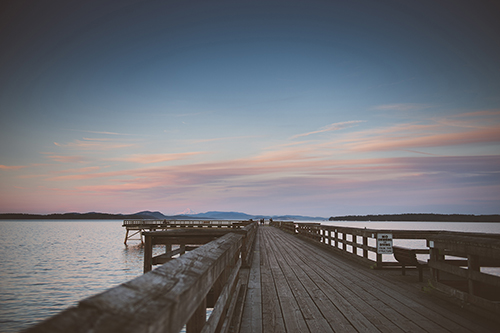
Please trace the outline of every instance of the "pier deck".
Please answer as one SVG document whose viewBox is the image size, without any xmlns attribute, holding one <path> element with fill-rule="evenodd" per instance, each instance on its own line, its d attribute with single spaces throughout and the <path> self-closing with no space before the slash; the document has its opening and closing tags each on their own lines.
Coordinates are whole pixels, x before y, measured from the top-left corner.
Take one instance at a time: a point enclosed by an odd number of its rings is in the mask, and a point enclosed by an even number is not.
<svg viewBox="0 0 500 333">
<path fill-rule="evenodd" d="M 433 332 L 498 332 L 498 326 L 491 322 L 459 307 L 440 300 L 421 291 L 423 284 L 418 284 L 418 275 L 402 277 L 394 272 L 371 270 L 338 256 L 333 255 L 325 250 L 273 227 L 261 227 L 258 232 L 246 299 L 240 332 Z M 410 285 L 408 279 L 414 280 Z"/>
<path fill-rule="evenodd" d="M 373 248 L 366 239 L 378 237 L 376 230 L 359 230 L 335 229 L 332 238 L 330 227 L 308 224 L 295 226 L 289 222 L 277 224 L 291 233 L 269 226 L 258 227 L 256 222 L 230 226 L 234 231 L 208 228 L 204 222 L 193 228 L 145 232 L 145 274 L 132 280 L 80 301 L 78 304 L 30 328 L 26 332 L 49 332 L 53 333 L 80 332 L 96 333 L 103 332 L 180 332 L 184 326 L 187 333 L 232 332 L 252 333 L 299 332 L 499 332 L 500 300 L 494 292 L 500 287 L 500 279 L 496 276 L 480 273 L 479 267 L 499 267 L 500 245 L 497 234 L 480 238 L 469 236 L 432 234 L 430 272 L 425 272 L 423 281 L 449 283 L 447 274 L 453 273 L 463 280 L 452 280 L 470 288 L 446 293 L 420 281 L 417 270 L 410 270 L 404 277 L 396 266 L 387 266 L 377 254 L 377 261 L 370 261 L 364 255 Z M 215 240 L 206 239 L 195 244 L 205 243 L 172 260 L 172 245 L 180 245 L 180 254 L 196 241 L 191 234 L 211 236 L 219 234 Z M 333 240 L 334 244 L 349 245 L 360 250 L 363 258 L 324 244 Z M 455 260 L 459 266 L 450 268 L 445 253 L 464 256 L 466 260 Z M 152 258 L 151 249 L 154 244 L 164 244 L 166 253 Z M 461 295 L 463 308 L 435 296 L 436 294 L 453 299 Z M 416 236 L 394 230 L 393 236 L 402 238 Z M 471 302 L 481 305 L 480 312 L 471 312 Z M 150 272 L 156 257 L 157 264 L 165 263 Z M 211 309 L 210 317 L 206 319 L 207 309 Z M 346 237 L 349 231 L 354 237 Z M 432 295 L 422 290 L 432 291 Z"/>
</svg>

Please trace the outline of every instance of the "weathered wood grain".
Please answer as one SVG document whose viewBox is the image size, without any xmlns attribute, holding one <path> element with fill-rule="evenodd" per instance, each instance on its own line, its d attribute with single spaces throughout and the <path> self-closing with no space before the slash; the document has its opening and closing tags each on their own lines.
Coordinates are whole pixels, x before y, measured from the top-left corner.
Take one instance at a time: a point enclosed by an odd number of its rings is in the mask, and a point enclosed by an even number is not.
<svg viewBox="0 0 500 333">
<path fill-rule="evenodd" d="M 311 307 L 316 306 L 324 318 L 335 331 L 342 332 L 349 330 L 371 332 L 492 332 L 491 323 L 487 326 L 482 319 L 452 306 L 445 307 L 440 303 L 436 303 L 427 295 L 414 290 L 405 285 L 381 278 L 372 271 L 330 253 L 287 233 L 283 233 L 272 228 L 265 227 L 259 229 L 261 243 L 268 242 L 261 254 L 261 277 L 264 291 L 265 268 L 267 260 L 273 263 L 273 258 L 264 258 L 270 254 L 274 255 L 276 263 L 282 269 L 282 276 L 278 272 L 273 280 L 277 284 L 287 284 L 302 314 L 317 316 L 318 312 Z M 263 303 L 263 332 L 273 332 L 274 328 L 267 330 L 271 325 L 265 325 L 265 311 L 271 311 L 269 306 Z M 275 309 L 285 309 L 280 293 L 277 294 L 279 305 L 271 305 Z M 269 270 L 273 273 L 275 268 L 271 263 Z M 291 331 L 287 325 L 286 332 Z M 316 325 L 314 331 L 319 332 Z M 312 326 L 307 329 L 312 332 Z"/>
<path fill-rule="evenodd" d="M 240 251 L 242 235 L 230 233 L 208 244 L 171 261 L 155 270 L 126 283 L 94 296 L 81 301 L 78 306 L 67 310 L 28 330 L 30 332 L 178 332 L 190 318 L 204 300 L 208 292 L 214 283 L 227 266 L 235 263 L 235 257 Z"/>
</svg>

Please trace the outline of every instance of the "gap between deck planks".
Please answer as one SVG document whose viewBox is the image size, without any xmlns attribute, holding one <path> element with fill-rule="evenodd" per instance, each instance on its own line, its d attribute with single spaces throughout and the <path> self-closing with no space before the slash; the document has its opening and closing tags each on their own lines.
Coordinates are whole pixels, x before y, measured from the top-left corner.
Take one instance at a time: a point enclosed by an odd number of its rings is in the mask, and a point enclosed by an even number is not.
<svg viewBox="0 0 500 333">
<path fill-rule="evenodd" d="M 256 240 L 254 258 L 250 272 L 249 287 L 240 332 L 382 332 L 495 332 L 493 326 L 485 324 L 482 319 L 472 314 L 464 315 L 455 313 L 458 308 L 451 306 L 443 307 L 433 302 L 427 294 L 417 295 L 406 288 L 380 277 L 373 271 L 348 261 L 287 233 L 272 227 L 260 226 Z"/>
</svg>

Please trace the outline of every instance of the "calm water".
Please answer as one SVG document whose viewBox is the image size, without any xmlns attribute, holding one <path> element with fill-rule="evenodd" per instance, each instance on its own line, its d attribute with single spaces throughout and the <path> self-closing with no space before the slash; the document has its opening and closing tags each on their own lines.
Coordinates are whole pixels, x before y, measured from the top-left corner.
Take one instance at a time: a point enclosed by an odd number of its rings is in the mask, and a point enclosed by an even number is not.
<svg viewBox="0 0 500 333">
<path fill-rule="evenodd" d="M 122 221 L 59 221 L 0 221 L 0 332 L 15 332 L 47 317 L 51 316 L 68 307 L 76 304 L 78 300 L 98 293 L 142 274 L 142 247 L 137 245 L 125 247 L 123 243 L 125 232 L 121 226 Z"/>
<path fill-rule="evenodd" d="M 142 274 L 142 247 L 132 240 L 127 248 L 123 243 L 125 232 L 121 225 L 123 221 L 55 221 L 46 220 L 42 221 L 0 221 L 0 332 L 16 332 L 77 303 L 81 299 L 103 291 Z M 337 221 L 322 223 L 333 225 L 388 229 L 454 230 L 458 231 L 500 233 L 500 224 L 489 223 L 391 222 L 350 222 Z M 159 252 L 162 248 L 158 248 L 155 252 Z"/>
</svg>

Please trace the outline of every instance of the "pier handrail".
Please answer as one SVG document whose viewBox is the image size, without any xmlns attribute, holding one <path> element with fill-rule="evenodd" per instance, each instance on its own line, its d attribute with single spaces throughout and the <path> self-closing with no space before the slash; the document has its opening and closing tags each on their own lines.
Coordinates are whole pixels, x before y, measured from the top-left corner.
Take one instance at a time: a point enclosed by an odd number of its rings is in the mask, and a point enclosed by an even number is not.
<svg viewBox="0 0 500 333">
<path fill-rule="evenodd" d="M 183 255 L 145 274 L 102 293 L 80 301 L 78 306 L 72 307 L 50 318 L 27 330 L 29 332 L 179 332 L 185 324 L 188 332 L 222 332 L 227 331 L 242 295 L 245 291 L 245 285 L 239 278 L 240 268 L 252 253 L 251 249 L 258 225 L 253 223 L 244 227 L 245 233 L 232 232 Z M 213 308 L 210 318 L 206 321 L 206 309 L 209 292 Z"/>
<path fill-rule="evenodd" d="M 126 227 L 126 233 L 124 241 L 125 246 L 129 240 L 138 240 L 142 243 L 144 242 L 143 237 L 143 232 L 147 231 L 168 230 L 178 228 L 223 228 L 227 229 L 232 228 L 241 228 L 252 223 L 252 221 L 246 220 L 182 220 L 160 219 L 127 219 L 123 221 L 122 227 Z M 132 238 L 135 236 L 140 238 Z"/>
<path fill-rule="evenodd" d="M 427 248 L 411 249 L 414 254 L 429 254 L 428 266 L 431 270 L 430 286 L 436 290 L 458 299 L 462 306 L 474 305 L 471 309 L 479 312 L 488 311 L 492 318 L 500 316 L 500 277 L 482 272 L 480 267 L 493 267 L 500 268 L 500 234 L 462 232 L 442 231 L 373 229 L 325 225 L 317 223 L 309 223 L 273 221 L 271 225 L 306 239 L 334 252 L 368 265 L 373 268 L 381 269 L 386 267 L 403 266 L 400 262 L 382 260 L 389 254 L 381 254 L 377 252 L 377 246 L 369 246 L 369 240 L 376 245 L 378 234 L 390 234 L 392 239 L 425 240 Z"/>
<path fill-rule="evenodd" d="M 429 238 L 428 243 L 431 250 L 429 265 L 431 269 L 431 284 L 439 290 L 457 297 L 463 305 L 471 305 L 480 307 L 482 311 L 489 311 L 494 316 L 500 315 L 500 276 L 486 273 L 481 271 L 481 267 L 500 267 L 500 239 L 459 235 L 441 234 Z"/>
<path fill-rule="evenodd" d="M 443 231 L 421 230 L 370 229 L 366 228 L 349 227 L 330 225 L 324 225 L 320 223 L 309 223 L 286 221 L 274 221 L 269 224 L 283 230 L 310 240 L 325 246 L 351 258 L 358 260 L 374 268 L 380 268 L 397 265 L 395 261 L 384 261 L 382 254 L 377 254 L 377 247 L 369 245 L 370 240 L 376 244 L 377 234 L 391 234 L 393 239 L 418 240 L 426 241 L 432 237 L 438 235 L 448 235 L 455 236 L 466 235 L 472 237 L 478 237 L 488 239 L 500 239 L 500 235 L 498 234 Z M 415 249 L 416 253 L 421 254 L 430 254 L 429 248 L 421 249 Z M 370 251 L 375 257 L 375 261 L 369 258 Z"/>
<path fill-rule="evenodd" d="M 250 223 L 249 221 L 237 220 L 181 220 L 159 219 L 127 219 L 123 221 L 122 226 L 139 225 L 147 225 L 147 226 L 151 225 L 155 226 L 156 225 L 162 225 L 179 224 L 192 225 L 202 224 L 225 225 L 229 225 L 240 222 L 243 223 Z"/>
</svg>

